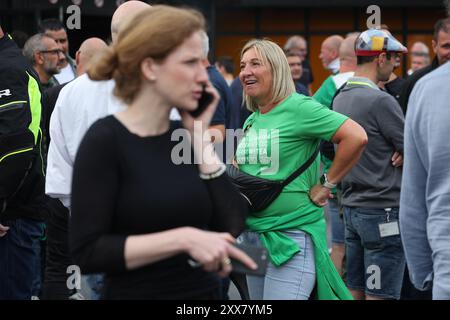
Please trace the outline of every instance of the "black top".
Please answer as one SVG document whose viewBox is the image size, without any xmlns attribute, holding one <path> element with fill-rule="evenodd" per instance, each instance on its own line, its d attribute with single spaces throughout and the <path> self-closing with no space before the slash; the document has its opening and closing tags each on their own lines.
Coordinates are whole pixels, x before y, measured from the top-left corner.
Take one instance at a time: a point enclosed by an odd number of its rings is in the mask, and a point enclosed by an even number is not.
<svg viewBox="0 0 450 320">
<path fill-rule="evenodd" d="M 406 81 L 405 79 L 398 77 L 395 78 L 395 79 L 387 83 L 385 83 L 385 91 L 395 98 L 399 103 L 401 91 Z"/>
<path fill-rule="evenodd" d="M 171 157 L 174 149 L 181 142 L 171 140 L 172 132 L 179 127 L 179 123 L 172 121 L 170 131 L 158 136 L 140 137 L 132 133 L 112 115 L 94 123 L 87 133 L 81 144 L 75 161 L 72 191 L 72 216 L 70 224 L 70 244 L 74 259 L 84 273 L 104 272 L 107 276 L 105 297 L 111 299 L 193 299 L 203 297 L 211 297 L 211 292 L 217 290 L 219 283 L 216 274 L 206 272 L 199 268 L 194 269 L 187 263 L 188 254 L 181 254 L 131 271 L 126 269 L 124 257 L 124 246 L 127 236 L 157 232 L 183 226 L 191 226 L 203 229 L 213 229 L 210 222 L 220 215 L 226 215 L 231 227 L 224 227 L 236 236 L 244 229 L 245 204 L 237 191 L 225 175 L 215 179 L 205 181 L 200 179 L 197 166 L 186 164 L 176 165 Z"/>
<path fill-rule="evenodd" d="M 0 207 L 0 223 L 19 218 L 28 218 L 38 220 L 43 219 L 45 215 L 44 208 L 44 190 L 45 184 L 40 153 L 40 134 L 36 144 L 31 132 L 28 128 L 33 118 L 31 112 L 31 99 L 35 97 L 30 95 L 29 76 L 33 77 L 39 84 L 39 78 L 16 44 L 9 36 L 6 35 L 0 39 L 0 160 Z M 21 147 L 23 143 L 27 145 L 27 141 L 22 141 L 22 135 L 12 143 L 12 135 L 18 137 L 20 132 L 28 132 L 32 142 L 33 152 L 18 153 L 5 159 L 4 155 L 14 150 L 16 145 Z M 4 209 L 4 196 L 7 195 L 7 204 Z M 40 109 L 41 105 L 37 105 L 36 112 Z M 9 192 L 13 190 L 13 196 Z"/>
<path fill-rule="evenodd" d="M 403 86 L 398 100 L 403 111 L 405 115 L 406 114 L 408 102 L 409 102 L 409 98 L 414 87 L 417 81 L 427 74 L 439 67 L 439 63 L 436 56 L 430 65 L 420 69 L 416 71 L 407 78 Z"/>
<path fill-rule="evenodd" d="M 61 90 L 68 83 L 61 84 L 50 88 L 43 91 L 41 100 L 42 102 L 42 119 L 43 143 L 42 142 L 43 152 L 44 166 L 46 169 L 47 162 L 47 158 L 48 150 L 50 143 L 50 135 L 49 128 L 51 116 L 55 107 L 57 99 Z"/>
<path fill-rule="evenodd" d="M 308 89 L 301 83 L 297 81 L 294 81 L 295 87 L 297 93 L 302 94 L 306 96 L 310 96 Z"/>
<path fill-rule="evenodd" d="M 49 130 L 49 126 L 51 115 L 55 107 L 59 94 L 62 89 L 68 82 L 66 83 L 55 86 L 43 91 L 42 96 L 42 105 L 43 113 L 42 111 L 44 121 L 43 122 L 44 131 L 44 135 L 49 143 L 50 141 Z"/>
<path fill-rule="evenodd" d="M 309 60 L 306 59 L 302 61 L 302 66 L 303 70 L 302 75 L 299 81 L 301 83 L 307 88 L 314 80 L 311 66 Z"/>
</svg>

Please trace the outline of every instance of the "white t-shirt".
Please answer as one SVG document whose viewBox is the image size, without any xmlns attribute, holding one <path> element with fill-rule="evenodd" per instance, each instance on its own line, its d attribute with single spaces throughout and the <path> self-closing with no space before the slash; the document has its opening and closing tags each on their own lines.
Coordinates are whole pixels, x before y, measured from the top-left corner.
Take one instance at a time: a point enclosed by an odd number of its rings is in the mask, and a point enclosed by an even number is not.
<svg viewBox="0 0 450 320">
<path fill-rule="evenodd" d="M 76 76 L 74 73 L 70 64 L 66 64 L 68 65 L 62 69 L 61 69 L 60 73 L 54 75 L 54 76 L 57 80 L 59 84 L 63 84 L 68 82 L 74 79 Z"/>
<path fill-rule="evenodd" d="M 72 176 L 73 166 L 78 148 L 81 141 L 89 127 L 97 120 L 111 114 L 124 110 L 125 105 L 112 94 L 115 84 L 113 80 L 105 81 L 91 81 L 88 76 L 84 74 L 65 86 L 61 91 L 55 105 L 50 121 L 50 134 L 51 140 L 48 152 L 45 193 L 54 198 L 59 198 L 66 207 L 70 207 L 70 203 Z"/>
<path fill-rule="evenodd" d="M 342 85 L 348 81 L 348 79 L 354 76 L 354 72 L 347 72 L 343 73 L 340 73 L 333 76 L 332 75 L 332 79 L 334 82 L 337 90 L 338 89 L 342 86 Z"/>
<path fill-rule="evenodd" d="M 85 134 L 91 125 L 97 120 L 107 116 L 125 110 L 125 105 L 117 98 L 112 93 L 115 86 L 114 80 L 104 81 L 94 81 L 84 74 L 66 85 L 61 91 L 56 102 L 54 110 L 51 116 L 49 129 L 51 141 L 48 152 L 45 192 L 51 197 L 55 198 L 59 198 L 66 207 L 70 207 L 70 202 L 73 166 L 78 148 Z M 180 115 L 174 107 L 171 113 L 171 120 L 180 120 Z"/>
</svg>

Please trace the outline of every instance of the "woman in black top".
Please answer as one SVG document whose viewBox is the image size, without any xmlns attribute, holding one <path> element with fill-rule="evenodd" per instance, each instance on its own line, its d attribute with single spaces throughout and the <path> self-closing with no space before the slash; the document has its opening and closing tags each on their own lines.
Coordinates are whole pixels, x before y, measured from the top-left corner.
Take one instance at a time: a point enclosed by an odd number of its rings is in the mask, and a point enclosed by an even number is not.
<svg viewBox="0 0 450 320">
<path fill-rule="evenodd" d="M 219 279 L 216 275 L 227 276 L 231 270 L 230 257 L 238 259 L 251 268 L 257 267 L 248 256 L 233 246 L 234 237 L 242 231 L 247 208 L 224 173 L 224 167 L 215 153 L 207 129 L 218 101 L 218 95 L 209 82 L 203 62 L 200 31 L 204 29 L 204 19 L 198 12 L 164 6 L 156 6 L 139 14 L 120 31 L 117 43 L 107 50 L 88 73 L 93 80 L 114 79 L 116 83 L 115 94 L 128 104 L 127 110 L 98 121 L 89 129 L 80 146 L 74 166 L 70 243 L 74 258 L 83 273 L 106 272 L 105 299 L 220 299 Z M 179 146 L 176 129 L 188 136 L 184 152 L 192 152 L 199 165 L 175 164 L 180 162 Z M 214 98 L 204 112 L 194 120 L 189 112 L 197 108 L 203 86 Z M 175 105 L 179 107 L 184 129 L 169 121 L 170 109 Z M 200 263 L 201 267 L 192 266 L 192 261 Z M 219 217 L 225 217 L 225 221 L 217 222 Z"/>
</svg>

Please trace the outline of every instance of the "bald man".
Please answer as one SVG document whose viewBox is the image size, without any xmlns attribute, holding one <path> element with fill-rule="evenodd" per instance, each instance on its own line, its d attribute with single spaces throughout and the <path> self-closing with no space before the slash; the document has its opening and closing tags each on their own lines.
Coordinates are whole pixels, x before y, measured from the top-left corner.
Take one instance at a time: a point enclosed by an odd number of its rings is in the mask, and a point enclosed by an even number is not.
<svg viewBox="0 0 450 320">
<path fill-rule="evenodd" d="M 68 252 L 67 243 L 67 228 L 69 211 L 61 204 L 60 200 L 47 197 L 47 201 L 46 205 L 49 213 L 46 221 L 47 227 L 47 262 L 44 280 L 42 299 L 58 300 L 70 297 L 74 298 L 71 291 L 67 287 L 66 283 L 67 273 L 67 267 L 73 264 Z M 102 40 L 98 38 L 89 38 L 83 42 L 76 54 L 77 69 L 77 76 L 84 74 L 90 62 L 96 53 L 107 47 L 106 43 Z M 46 146 L 50 143 L 49 128 L 50 117 L 53 111 L 60 92 L 67 83 L 45 90 L 42 94 L 42 101 L 44 121 L 43 125 L 44 141 L 44 156 L 46 153 Z"/>
<path fill-rule="evenodd" d="M 355 42 L 359 34 L 353 34 L 344 39 L 341 44 L 339 49 L 340 71 L 339 73 L 344 73 L 351 72 L 356 70 L 357 61 L 355 53 Z"/>
<path fill-rule="evenodd" d="M 330 107 L 331 105 L 332 99 L 338 88 L 340 88 L 353 74 L 356 69 L 356 57 L 354 48 L 357 35 L 351 35 L 345 39 L 339 42 L 339 47 L 337 50 L 337 58 L 339 61 L 339 65 L 340 67 L 337 74 L 329 76 L 324 82 L 314 95 L 313 97 L 325 106 Z M 322 46 L 327 46 L 327 40 L 325 40 Z"/>
<path fill-rule="evenodd" d="M 77 76 L 84 74 L 87 70 L 92 59 L 98 53 L 104 50 L 108 46 L 102 39 L 93 37 L 94 38 L 89 38 L 84 41 L 81 45 L 79 49 L 76 53 Z"/>
<path fill-rule="evenodd" d="M 105 81 L 91 81 L 87 74 L 83 74 L 64 87 L 60 93 L 50 120 L 50 134 L 51 140 L 47 159 L 46 194 L 58 200 L 55 204 L 60 207 L 54 212 L 62 213 L 61 208 L 66 207 L 66 214 L 57 217 L 60 221 L 59 238 L 64 242 L 59 244 L 60 250 L 69 257 L 68 249 L 67 224 L 70 207 L 71 185 L 73 166 L 78 147 L 85 133 L 94 121 L 122 110 L 126 107 L 112 94 L 115 84 L 113 80 Z M 118 7 L 112 18 L 111 25 L 111 35 L 113 42 L 117 41 L 117 36 L 123 26 L 138 13 L 152 6 L 140 1 L 128 1 Z M 81 291 L 91 299 L 100 299 L 100 294 L 97 288 L 102 286 L 102 278 L 94 275 L 84 278 L 83 276 Z M 68 261 L 65 269 L 61 264 L 57 271 L 61 276 L 54 280 L 61 286 L 58 287 L 66 286 L 67 277 L 74 274 L 66 274 Z M 98 41 L 90 39 L 86 45 L 87 47 L 100 45 Z M 82 45 L 79 51 L 82 59 L 84 50 Z M 85 64 L 84 69 L 88 68 Z M 84 72 L 80 69 L 79 73 Z"/>
<path fill-rule="evenodd" d="M 87 72 L 88 65 L 97 53 L 102 51 L 103 49 L 107 48 L 107 45 L 102 39 L 93 37 L 95 38 L 89 38 L 84 41 L 76 53 L 76 72 L 77 76 L 80 76 Z M 45 120 L 44 127 L 44 141 L 45 141 L 44 145 L 48 146 L 48 143 L 50 143 L 49 128 L 50 117 L 53 111 L 58 97 L 61 90 L 67 83 L 60 85 L 56 86 L 44 91 L 42 94 L 43 107 Z"/>
<path fill-rule="evenodd" d="M 129 1 L 124 3 L 114 12 L 111 23 L 111 35 L 113 43 L 117 42 L 117 37 L 120 30 L 126 23 L 132 19 L 134 15 L 143 10 L 147 9 L 152 6 L 144 2 L 140 1 Z"/>
<path fill-rule="evenodd" d="M 344 38 L 338 35 L 332 35 L 324 40 L 321 46 L 321 51 L 319 56 L 325 69 L 329 70 L 334 74 L 338 73 L 340 68 L 339 57 L 339 49 L 342 42 Z"/>
</svg>

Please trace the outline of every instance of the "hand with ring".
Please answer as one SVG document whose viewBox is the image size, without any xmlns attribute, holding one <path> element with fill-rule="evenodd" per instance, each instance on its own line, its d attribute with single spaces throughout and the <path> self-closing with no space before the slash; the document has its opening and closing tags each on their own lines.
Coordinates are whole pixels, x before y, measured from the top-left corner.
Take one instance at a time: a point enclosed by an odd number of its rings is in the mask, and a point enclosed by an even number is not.
<svg viewBox="0 0 450 320">
<path fill-rule="evenodd" d="M 217 272 L 219 276 L 226 277 L 232 271 L 231 258 L 238 260 L 251 269 L 256 269 L 257 267 L 256 263 L 244 252 L 234 246 L 235 239 L 229 233 L 220 233 L 201 230 L 187 227 L 185 230 L 188 234 L 183 242 L 186 247 L 186 252 L 192 257 L 187 262 L 193 267 L 201 267 L 208 272 Z"/>
<path fill-rule="evenodd" d="M 223 259 L 222 262 L 222 263 L 224 266 L 229 265 L 231 264 L 231 260 L 227 257 Z"/>
</svg>

